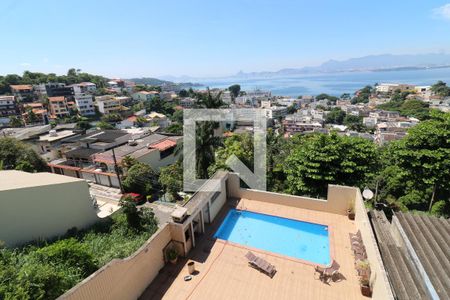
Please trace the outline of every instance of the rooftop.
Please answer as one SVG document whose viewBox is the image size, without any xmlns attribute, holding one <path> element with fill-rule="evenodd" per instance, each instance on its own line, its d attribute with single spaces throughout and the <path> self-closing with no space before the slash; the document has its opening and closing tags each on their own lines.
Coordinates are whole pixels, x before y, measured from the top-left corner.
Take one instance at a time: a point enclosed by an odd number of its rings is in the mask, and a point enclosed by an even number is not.
<svg viewBox="0 0 450 300">
<path fill-rule="evenodd" d="M 29 173 L 21 171 L 11 170 L 7 170 L 5 171 L 0 171 L 0 191 L 1 191 L 41 186 L 74 182 L 84 181 L 85 180 L 67 176 L 63 176 L 51 173 L 44 172 L 38 173 Z"/>
<path fill-rule="evenodd" d="M 306 299 L 364 299 L 360 291 L 358 279 L 354 267 L 354 259 L 351 252 L 348 234 L 357 231 L 354 222 L 349 221 L 346 216 L 286 206 L 278 204 L 258 201 L 258 199 L 238 199 L 237 208 L 246 210 L 304 221 L 328 225 L 333 229 L 330 236 L 331 254 L 341 265 L 342 280 L 325 284 L 319 280 L 312 264 L 288 257 L 257 249 L 250 250 L 265 259 L 276 267 L 277 273 L 271 278 L 254 269 L 249 267 L 245 255 L 249 249 L 241 245 L 229 243 L 219 239 L 215 240 L 211 238 L 230 208 L 225 206 L 218 217 L 208 229 L 185 261 L 176 268 L 170 265 L 166 266 L 139 299 L 296 299 L 301 295 Z M 185 282 L 184 277 L 188 274 L 187 261 L 194 261 L 197 273 L 191 281 Z"/>
<path fill-rule="evenodd" d="M 79 134 L 70 130 L 64 130 L 62 131 L 55 132 L 40 136 L 39 139 L 39 141 L 44 141 L 51 142 L 59 140 Z"/>
<path fill-rule="evenodd" d="M 65 101 L 65 97 L 63 96 L 58 96 L 54 97 L 50 97 L 48 98 L 50 102 L 60 102 Z"/>
<path fill-rule="evenodd" d="M 30 85 L 10 85 L 11 88 L 15 90 L 28 90 L 32 89 L 32 86 Z"/>
</svg>

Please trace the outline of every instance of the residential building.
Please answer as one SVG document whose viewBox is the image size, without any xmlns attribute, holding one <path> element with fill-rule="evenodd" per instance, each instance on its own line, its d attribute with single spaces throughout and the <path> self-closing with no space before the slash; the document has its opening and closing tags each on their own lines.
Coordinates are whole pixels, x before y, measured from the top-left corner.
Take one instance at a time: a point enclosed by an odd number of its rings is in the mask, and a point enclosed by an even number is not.
<svg viewBox="0 0 450 300">
<path fill-rule="evenodd" d="M 363 120 L 363 125 L 369 128 L 373 128 L 377 125 L 378 119 L 374 117 L 364 117 Z"/>
<path fill-rule="evenodd" d="M 69 86 L 65 86 L 65 84 L 63 83 L 49 83 L 45 85 L 46 91 L 48 97 L 70 97 L 75 95 L 73 87 Z"/>
<path fill-rule="evenodd" d="M 221 99 L 224 103 L 229 104 L 231 104 L 233 99 L 230 91 L 226 90 L 224 91 L 223 91 L 221 95 Z"/>
<path fill-rule="evenodd" d="M 358 234 L 364 247 L 364 254 L 370 267 L 364 275 L 370 282 L 373 300 L 394 300 L 393 290 L 389 282 L 359 188 L 329 185 L 326 200 L 273 193 L 240 187 L 240 179 L 237 174 L 219 171 L 188 200 L 177 206 L 164 205 L 157 213 L 160 217 L 160 226 L 158 231 L 143 247 L 130 257 L 113 261 L 62 296 L 63 299 L 99 298 L 118 299 L 262 299 L 295 299 L 300 297 L 311 299 L 368 299 L 361 294 L 358 274 L 355 268 L 356 259 L 351 248 L 350 234 Z M 330 247 L 325 252 L 329 261 L 336 261 L 340 266 L 336 280 L 326 284 L 318 280 L 319 274 L 314 274 L 315 267 L 318 263 L 294 257 L 283 250 L 291 248 L 293 243 L 301 247 L 303 239 L 294 238 L 279 242 L 278 239 L 287 235 L 277 233 L 285 229 L 274 226 L 267 218 L 275 218 L 280 222 L 299 222 L 297 226 L 302 227 L 301 221 L 313 226 L 319 226 L 323 232 L 321 236 Z M 268 249 L 262 244 L 257 245 L 250 243 L 243 245 L 220 233 L 223 227 L 228 234 L 233 230 L 237 231 L 241 219 L 243 224 L 249 220 L 265 226 L 241 227 L 246 234 L 245 241 L 251 241 L 255 235 L 262 240 L 270 240 L 265 245 L 276 243 L 278 251 Z M 249 266 L 248 251 L 253 253 L 266 265 L 276 266 L 276 273 L 269 277 Z M 168 249 L 174 249 L 182 258 L 175 267 L 169 263 L 166 254 Z M 317 252 L 322 251 L 316 242 L 307 241 L 300 252 Z M 355 209 L 355 220 L 350 222 L 346 212 L 349 206 Z M 189 271 L 197 276 L 187 277 Z M 186 283 L 190 278 L 192 283 Z"/>
<path fill-rule="evenodd" d="M 67 99 L 63 96 L 59 96 L 57 97 L 48 97 L 49 103 L 50 118 L 62 118 L 70 116 L 70 113 L 68 104 Z"/>
<path fill-rule="evenodd" d="M 123 110 L 123 106 L 121 101 L 122 100 L 117 97 L 112 95 L 106 95 L 102 96 L 99 96 L 95 97 L 95 105 L 97 106 L 100 113 L 105 114 L 119 113 Z"/>
<path fill-rule="evenodd" d="M 376 87 L 376 91 L 380 93 L 391 93 L 397 90 L 399 90 L 403 92 L 406 91 L 415 91 L 416 86 L 407 84 L 387 83 L 382 83 L 377 86 Z"/>
<path fill-rule="evenodd" d="M 19 109 L 16 101 L 15 100 L 14 96 L 9 96 L 4 95 L 0 96 L 0 118 L 6 118 L 11 116 L 15 116 L 19 114 Z"/>
<path fill-rule="evenodd" d="M 48 173 L 32 173 L 10 170 L 12 171 L 0 171 L 0 239 L 5 242 L 7 246 L 18 246 L 27 242 L 46 239 L 51 239 L 66 234 L 70 228 L 84 229 L 98 221 L 97 212 L 89 193 L 89 186 L 85 180 Z"/>
<path fill-rule="evenodd" d="M 180 106 L 184 109 L 188 108 L 192 108 L 194 105 L 196 101 L 194 98 L 186 97 L 188 98 L 182 98 L 180 101 Z"/>
<path fill-rule="evenodd" d="M 11 91 L 14 96 L 15 96 L 17 101 L 22 103 L 33 102 L 34 98 L 33 89 L 32 85 L 10 85 Z"/>
<path fill-rule="evenodd" d="M 53 152 L 54 157 L 58 156 L 57 150 L 58 151 L 57 147 L 65 140 L 78 134 L 72 130 L 61 130 L 63 131 L 50 130 L 48 134 L 43 135 L 39 136 L 38 144 L 39 148 L 41 154 L 49 153 Z"/>
<path fill-rule="evenodd" d="M 96 84 L 89 82 L 81 82 L 83 83 L 73 84 L 68 87 L 72 87 L 76 96 L 78 94 L 83 94 L 94 93 L 96 90 L 97 89 Z"/>
<path fill-rule="evenodd" d="M 138 161 L 149 165 L 153 170 L 158 171 L 162 167 L 175 163 L 178 157 L 174 151 L 177 144 L 181 142 L 182 137 L 172 136 L 170 137 L 158 134 L 154 134 L 144 137 L 130 140 L 127 144 L 118 147 L 114 149 L 117 164 L 120 163 L 125 156 L 130 156 L 134 158 Z M 112 151 L 107 151 L 94 154 L 94 162 L 98 164 L 101 167 L 103 171 L 110 172 L 114 172 L 114 160 Z"/>
<path fill-rule="evenodd" d="M 274 120 L 280 119 L 286 116 L 288 112 L 287 107 L 281 106 L 270 106 L 270 107 L 265 109 L 266 114 L 267 118 L 272 119 L 276 119 Z"/>
<path fill-rule="evenodd" d="M 78 93 L 80 94 L 75 94 L 75 98 L 76 106 L 81 116 L 90 116 L 95 115 L 95 109 L 93 100 L 93 96 L 89 94 L 84 94 Z"/>
<path fill-rule="evenodd" d="M 27 103 L 23 105 L 23 107 L 25 112 L 23 113 L 22 114 L 22 118 L 25 124 L 26 125 L 47 124 L 49 120 L 48 119 L 48 113 L 47 109 L 45 109 L 42 103 L 38 102 L 35 102 L 31 103 Z M 29 112 L 31 111 L 32 113 Z"/>
<path fill-rule="evenodd" d="M 135 101 L 150 101 L 155 98 L 158 97 L 159 97 L 159 92 L 155 91 L 139 91 L 141 92 L 137 92 L 132 95 L 132 99 Z"/>
</svg>

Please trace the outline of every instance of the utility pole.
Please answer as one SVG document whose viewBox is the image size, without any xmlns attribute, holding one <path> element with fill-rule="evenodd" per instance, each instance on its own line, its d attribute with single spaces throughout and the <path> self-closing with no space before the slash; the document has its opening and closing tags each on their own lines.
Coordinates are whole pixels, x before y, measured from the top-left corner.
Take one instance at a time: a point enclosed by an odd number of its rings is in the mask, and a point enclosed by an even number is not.
<svg viewBox="0 0 450 300">
<path fill-rule="evenodd" d="M 121 193 L 125 193 L 124 192 L 120 176 L 119 169 L 118 167 L 116 158 L 114 148 L 112 148 L 112 152 L 113 156 L 114 166 L 115 172 L 117 176 Z"/>
</svg>

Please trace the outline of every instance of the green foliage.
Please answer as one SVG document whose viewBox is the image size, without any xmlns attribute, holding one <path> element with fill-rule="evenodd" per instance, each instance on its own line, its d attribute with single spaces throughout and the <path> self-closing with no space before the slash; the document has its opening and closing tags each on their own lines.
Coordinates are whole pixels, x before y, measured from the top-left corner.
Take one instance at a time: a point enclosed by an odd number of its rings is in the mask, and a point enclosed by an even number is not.
<svg viewBox="0 0 450 300">
<path fill-rule="evenodd" d="M 363 118 L 359 116 L 351 115 L 346 115 L 344 119 L 343 120 L 343 124 L 349 128 L 350 130 L 354 130 L 360 132 L 364 132 L 366 129 L 364 125 L 363 124 Z"/>
<path fill-rule="evenodd" d="M 346 113 L 343 111 L 338 107 L 337 108 L 333 108 L 332 110 L 328 112 L 326 116 L 325 123 L 330 124 L 337 124 L 342 125 L 345 117 L 346 117 Z"/>
<path fill-rule="evenodd" d="M 86 231 L 80 232 L 74 237 L 62 239 L 52 243 L 45 243 L 38 246 L 27 246 L 23 248 L 9 249 L 0 247 L 0 299 L 55 299 L 96 270 L 115 258 L 123 258 L 127 257 L 137 250 L 157 229 L 157 222 L 152 212 L 147 209 L 139 211 L 141 229 L 130 228 L 127 224 L 125 213 L 117 213 L 112 217 Z"/>
<path fill-rule="evenodd" d="M 175 122 L 182 124 L 183 122 L 183 110 L 177 110 L 172 114 L 171 119 L 174 123 Z"/>
<path fill-rule="evenodd" d="M 112 113 L 114 114 L 109 114 L 102 116 L 101 121 L 105 122 L 114 123 L 120 122 L 122 119 L 122 117 L 118 114 L 116 114 Z"/>
<path fill-rule="evenodd" d="M 440 217 L 449 218 L 450 216 L 450 205 L 449 201 L 441 200 L 433 204 L 431 211 L 432 214 Z"/>
<path fill-rule="evenodd" d="M 183 190 L 183 168 L 182 163 L 183 162 L 179 161 L 172 165 L 162 168 L 159 175 L 159 181 L 162 186 L 166 192 L 174 196 L 179 192 Z"/>
<path fill-rule="evenodd" d="M 187 92 L 185 89 L 181 89 L 178 93 L 178 96 L 184 98 L 189 96 L 188 90 Z"/>
<path fill-rule="evenodd" d="M 157 185 L 158 182 L 156 173 L 151 169 L 149 165 L 142 163 L 138 162 L 133 165 L 128 171 L 127 175 L 123 181 L 123 187 L 126 192 L 131 192 L 138 193 L 144 196 L 151 194 L 153 190 Z"/>
<path fill-rule="evenodd" d="M 362 187 L 366 181 L 375 175 L 378 159 L 376 147 L 373 143 L 365 139 L 341 136 L 335 134 L 327 135 L 320 134 L 301 137 L 298 142 L 299 142 L 286 159 L 285 172 L 287 175 L 287 191 L 293 194 L 326 197 L 327 189 L 328 184 L 337 184 Z"/>
<path fill-rule="evenodd" d="M 234 98 L 238 97 L 241 89 L 241 86 L 239 84 L 236 84 L 229 86 L 228 89 L 231 93 L 233 97 Z"/>
<path fill-rule="evenodd" d="M 164 132 L 173 134 L 178 135 L 183 135 L 183 125 L 182 125 L 178 123 L 174 123 L 168 126 L 168 127 L 164 129 Z"/>
<path fill-rule="evenodd" d="M 32 149 L 28 145 L 13 138 L 4 137 L 6 138 L 0 138 L 0 160 L 2 163 L 4 170 L 9 170 L 13 169 L 26 171 L 29 172 L 38 172 L 45 171 L 46 167 L 46 162 Z"/>
<path fill-rule="evenodd" d="M 102 130 L 107 130 L 114 129 L 115 127 L 109 123 L 107 122 L 101 121 L 96 124 L 96 127 Z"/>
<path fill-rule="evenodd" d="M 84 118 L 82 118 L 77 122 L 76 127 L 77 129 L 86 130 L 91 128 L 92 127 L 90 123 L 87 119 L 83 117 Z"/>
<path fill-rule="evenodd" d="M 317 101 L 318 100 L 323 100 L 327 99 L 329 102 L 329 104 L 335 104 L 338 99 L 338 97 L 333 96 L 323 93 L 321 94 L 320 94 L 315 97 Z"/>
<path fill-rule="evenodd" d="M 407 91 L 403 92 L 398 90 L 394 92 L 394 93 L 389 102 L 379 105 L 377 108 L 389 111 L 397 111 L 403 116 L 410 117 L 414 117 L 423 120 L 427 119 L 429 116 L 429 105 L 422 101 L 413 99 L 411 100 L 406 100 L 407 96 L 411 93 Z"/>
<path fill-rule="evenodd" d="M 367 103 L 369 102 L 369 98 L 373 90 L 374 89 L 370 86 L 367 86 L 357 92 L 356 95 L 351 101 L 352 104 L 363 103 Z"/>
<path fill-rule="evenodd" d="M 156 112 L 164 114 L 168 116 L 172 115 L 175 111 L 172 104 L 165 101 L 159 97 L 155 97 L 150 101 L 145 102 L 145 108 L 147 113 Z"/>
<path fill-rule="evenodd" d="M 448 200 L 450 196 L 448 185 L 450 181 L 450 114 L 436 111 L 430 113 L 430 119 L 422 122 L 409 130 L 407 136 L 401 140 L 389 144 L 383 152 L 383 162 L 386 167 L 382 170 L 382 197 L 397 199 L 403 205 L 408 209 L 427 210 L 431 209 L 435 201 Z"/>
<path fill-rule="evenodd" d="M 17 127 L 22 127 L 24 125 L 22 120 L 19 118 L 15 116 L 11 116 L 9 121 L 9 125 L 12 127 L 19 128 Z"/>
<path fill-rule="evenodd" d="M 5 76 L 0 76 L 0 94 L 10 93 L 9 85 L 26 84 L 32 84 L 32 85 L 45 83 L 52 82 L 58 82 L 67 84 L 71 84 L 85 82 L 92 82 L 96 84 L 98 88 L 102 88 L 106 85 L 107 79 L 101 76 L 99 76 L 81 72 L 81 70 L 77 70 L 72 68 L 68 70 L 67 75 L 59 76 L 53 73 L 46 74 L 37 72 L 24 71 L 23 75 L 21 76 L 14 74 L 9 74 Z"/>
<path fill-rule="evenodd" d="M 432 85 L 431 90 L 434 93 L 439 96 L 443 97 L 450 96 L 450 87 L 448 87 L 446 83 L 442 81 L 438 81 L 436 84 Z"/>
</svg>

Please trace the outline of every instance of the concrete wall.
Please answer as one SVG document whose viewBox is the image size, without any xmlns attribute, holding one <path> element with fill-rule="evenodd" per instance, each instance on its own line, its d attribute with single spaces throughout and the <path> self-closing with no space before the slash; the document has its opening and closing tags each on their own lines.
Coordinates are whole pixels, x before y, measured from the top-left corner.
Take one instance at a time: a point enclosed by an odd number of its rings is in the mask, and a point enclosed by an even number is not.
<svg viewBox="0 0 450 300">
<path fill-rule="evenodd" d="M 50 238 L 65 234 L 71 227 L 84 228 L 98 221 L 95 208 L 93 207 L 88 188 L 88 184 L 84 181 L 78 181 L 72 182 L 0 191 L 0 240 L 3 240 L 9 246 L 16 245 L 40 238 Z"/>
<path fill-rule="evenodd" d="M 360 190 L 355 188 L 356 192 L 354 206 L 355 204 L 355 223 L 357 227 L 361 232 L 363 242 L 365 246 L 368 259 L 371 269 L 371 284 L 373 292 L 372 298 L 376 300 L 394 299 L 382 260 L 370 222 L 367 213 Z"/>
<path fill-rule="evenodd" d="M 58 299 L 80 300 L 93 299 L 99 300 L 103 299 L 108 300 L 134 300 L 138 298 L 158 274 L 160 270 L 164 265 L 164 256 L 163 249 L 171 240 L 171 231 L 167 224 L 161 228 L 138 250 L 131 256 L 122 260 L 117 259 L 112 261 L 97 271 L 67 292 Z"/>
<path fill-rule="evenodd" d="M 277 193 L 248 189 L 240 188 L 239 183 L 239 179 L 236 174 L 230 173 L 228 180 L 228 192 L 231 197 L 250 199 L 254 199 L 259 201 L 307 209 L 345 215 L 347 214 L 347 210 L 353 201 L 356 190 L 355 188 L 331 185 L 328 188 L 328 199 L 326 200 Z"/>
<path fill-rule="evenodd" d="M 209 222 L 211 223 L 215 218 L 227 200 L 227 196 L 226 185 L 225 180 L 221 180 L 220 191 L 220 193 L 217 197 L 213 203 L 212 199 L 209 200 L 210 206 L 210 218 Z"/>
</svg>

